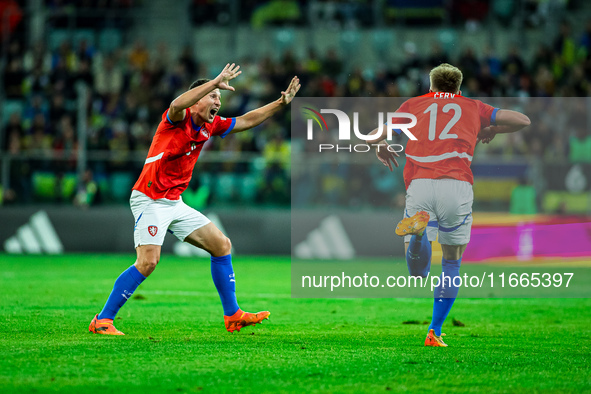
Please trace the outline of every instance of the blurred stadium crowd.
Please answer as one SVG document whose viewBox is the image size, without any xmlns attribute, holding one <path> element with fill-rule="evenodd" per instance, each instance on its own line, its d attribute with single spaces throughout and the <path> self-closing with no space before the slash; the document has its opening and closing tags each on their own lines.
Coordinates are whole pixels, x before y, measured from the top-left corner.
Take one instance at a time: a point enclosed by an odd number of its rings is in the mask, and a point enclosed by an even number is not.
<svg viewBox="0 0 591 394">
<path fill-rule="evenodd" d="M 110 152 L 107 158 L 90 161 L 86 181 L 94 184 L 103 182 L 106 188 L 112 174 L 126 174 L 121 184 L 114 183 L 111 188 L 130 187 L 140 170 L 152 137 L 164 111 L 175 96 L 184 91 L 197 77 L 213 77 L 219 67 L 187 45 L 179 56 L 171 56 L 166 45 L 161 43 L 153 52 L 141 41 L 109 51 L 103 51 L 82 39 L 76 45 L 66 39 L 53 51 L 41 42 L 31 46 L 14 39 L 7 47 L 4 78 L 5 122 L 0 149 L 14 156 L 30 155 L 28 160 L 12 161 L 10 177 L 11 190 L 4 193 L 4 202 L 26 202 L 35 200 L 35 174 L 50 173 L 58 174 L 58 178 L 76 172 L 78 99 L 81 85 L 87 86 L 87 148 L 89 152 Z M 523 58 L 517 46 L 505 54 L 497 54 L 493 48 L 464 48 L 456 57 L 447 53 L 434 41 L 430 53 L 419 53 L 412 42 L 400 43 L 406 59 L 401 63 L 371 68 L 351 68 L 335 48 L 319 55 L 312 46 L 302 59 L 289 50 L 277 57 L 230 59 L 242 65 L 243 74 L 236 82 L 236 93 L 224 93 L 221 114 L 227 117 L 240 115 L 278 97 L 293 75 L 298 75 L 302 82 L 301 97 L 388 97 L 409 97 L 425 93 L 429 89 L 428 71 L 443 61 L 457 65 L 464 73 L 463 94 L 472 97 L 585 97 L 591 95 L 591 21 L 583 31 L 573 31 L 568 22 L 561 25 L 559 34 L 537 49 L 533 58 Z M 225 140 L 211 139 L 205 149 L 218 152 L 223 161 L 205 162 L 195 177 L 195 191 L 203 181 L 211 187 L 210 177 L 218 173 L 245 175 L 234 188 L 238 191 L 248 188 L 251 201 L 289 204 L 290 154 L 289 112 L 285 111 L 254 130 Z M 586 128 L 561 130 L 548 128 L 541 130 L 531 127 L 528 131 L 511 136 L 511 143 L 494 143 L 484 149 L 487 153 L 513 157 L 548 157 L 558 161 L 591 163 L 591 136 Z M 375 181 L 372 186 L 376 190 L 402 191 L 400 184 L 389 190 Z M 117 6 L 130 7 L 130 2 L 118 1 Z M 235 159 L 241 152 L 248 160 Z"/>
</svg>

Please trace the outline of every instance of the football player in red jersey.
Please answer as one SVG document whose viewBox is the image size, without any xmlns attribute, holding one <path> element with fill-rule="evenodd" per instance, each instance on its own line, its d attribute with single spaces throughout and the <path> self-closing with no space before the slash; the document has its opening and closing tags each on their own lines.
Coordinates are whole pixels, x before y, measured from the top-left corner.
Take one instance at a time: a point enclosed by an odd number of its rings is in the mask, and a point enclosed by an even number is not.
<svg viewBox="0 0 591 394">
<path fill-rule="evenodd" d="M 229 82 L 241 74 L 240 67 L 229 63 L 214 80 L 202 79 L 195 81 L 188 91 L 176 98 L 164 113 L 152 142 L 141 174 L 133 189 L 130 201 L 131 209 L 135 219 L 134 236 L 137 261 L 119 276 L 102 311 L 94 317 L 89 327 L 90 332 L 111 335 L 124 335 L 112 325 L 115 315 L 143 280 L 153 272 L 159 261 L 161 248 L 167 230 L 183 241 L 205 250 L 211 254 L 211 270 L 214 283 L 219 293 L 224 311 L 225 328 L 230 332 L 259 323 L 269 317 L 269 312 L 247 313 L 238 308 L 235 292 L 235 281 L 231 257 L 231 242 L 209 219 L 182 201 L 181 194 L 189 184 L 195 164 L 205 142 L 214 135 L 224 138 L 228 135 L 250 129 L 258 125 L 289 104 L 301 87 L 298 77 L 294 77 L 286 90 L 281 93 L 281 97 L 266 105 L 235 118 L 226 119 L 217 115 L 221 105 L 221 90 L 235 90 Z"/>
<path fill-rule="evenodd" d="M 527 116 L 515 111 L 495 108 L 480 101 L 461 96 L 460 86 L 464 76 L 457 67 L 444 63 L 430 71 L 430 93 L 406 100 L 397 111 L 415 115 L 418 123 L 410 130 L 417 140 L 408 140 L 406 148 L 406 163 L 403 174 L 407 191 L 404 218 L 396 227 L 396 234 L 405 237 L 406 262 L 411 275 L 426 277 L 430 271 L 431 253 L 431 242 L 437 236 L 443 252 L 441 284 L 434 289 L 433 317 L 425 342 L 425 346 L 447 346 L 442 339 L 441 329 L 458 293 L 458 287 L 453 283 L 459 272 L 462 255 L 470 239 L 473 196 L 472 188 L 473 176 L 470 168 L 476 144 L 480 141 L 488 144 L 496 134 L 515 132 L 529 125 L 530 121 Z M 392 170 L 392 165 L 398 167 L 397 154 L 386 149 L 385 140 L 387 131 L 385 126 L 373 131 L 374 138 L 366 142 L 381 145 L 375 148 L 378 159 Z"/>
</svg>

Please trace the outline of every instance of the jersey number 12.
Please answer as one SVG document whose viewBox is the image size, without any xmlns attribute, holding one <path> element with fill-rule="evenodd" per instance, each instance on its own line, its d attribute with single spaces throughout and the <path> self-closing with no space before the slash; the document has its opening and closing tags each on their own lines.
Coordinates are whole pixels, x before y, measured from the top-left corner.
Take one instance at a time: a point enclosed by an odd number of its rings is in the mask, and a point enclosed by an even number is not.
<svg viewBox="0 0 591 394">
<path fill-rule="evenodd" d="M 440 140 L 450 139 L 454 139 L 458 138 L 458 134 L 450 134 L 449 132 L 454 125 L 460 120 L 461 116 L 461 107 L 457 104 L 453 103 L 449 103 L 444 105 L 442 109 L 443 113 L 447 113 L 451 110 L 454 110 L 454 115 L 444 128 L 439 136 Z M 423 113 L 430 113 L 429 132 L 429 140 L 431 141 L 435 140 L 436 134 L 436 123 L 437 117 L 438 103 L 432 103 Z"/>
</svg>

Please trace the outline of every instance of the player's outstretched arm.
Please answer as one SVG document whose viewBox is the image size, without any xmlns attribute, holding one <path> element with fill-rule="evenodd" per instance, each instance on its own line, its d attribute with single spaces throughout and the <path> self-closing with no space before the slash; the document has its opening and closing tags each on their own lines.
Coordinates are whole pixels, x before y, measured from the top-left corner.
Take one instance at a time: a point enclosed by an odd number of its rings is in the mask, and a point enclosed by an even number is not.
<svg viewBox="0 0 591 394">
<path fill-rule="evenodd" d="M 168 115 L 171 121 L 176 122 L 184 119 L 185 113 L 185 109 L 190 107 L 214 89 L 228 90 L 235 91 L 234 87 L 229 85 L 229 81 L 235 78 L 243 72 L 239 70 L 240 66 L 233 64 L 227 64 L 219 75 L 214 79 L 206 83 L 189 90 L 176 98 L 170 105 Z"/>
<path fill-rule="evenodd" d="M 501 109 L 496 113 L 496 125 L 487 127 L 481 130 L 478 135 L 477 142 L 488 143 L 494 139 L 494 136 L 498 134 L 512 133 L 520 130 L 530 125 L 531 123 L 530 119 L 526 115 L 516 111 Z"/>
<path fill-rule="evenodd" d="M 301 87 L 299 79 L 296 75 L 291 81 L 290 84 L 286 90 L 281 92 L 281 97 L 278 99 L 262 107 L 256 109 L 236 118 L 236 123 L 234 128 L 231 133 L 235 133 L 250 129 L 260 124 L 280 110 L 282 108 L 291 102 Z"/>
</svg>

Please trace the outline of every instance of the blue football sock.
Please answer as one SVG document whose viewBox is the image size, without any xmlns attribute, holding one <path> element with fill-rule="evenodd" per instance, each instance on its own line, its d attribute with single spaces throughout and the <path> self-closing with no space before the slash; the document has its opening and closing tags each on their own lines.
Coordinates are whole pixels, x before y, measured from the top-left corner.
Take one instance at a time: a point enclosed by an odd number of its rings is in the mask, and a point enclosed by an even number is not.
<svg viewBox="0 0 591 394">
<path fill-rule="evenodd" d="M 236 298 L 235 289 L 235 278 L 232 265 L 231 253 L 229 255 L 218 257 L 211 256 L 211 271 L 213 280 L 220 297 L 224 311 L 224 315 L 231 316 L 235 314 L 239 309 Z"/>
<path fill-rule="evenodd" d="M 119 310 L 132 295 L 136 288 L 146 279 L 137 269 L 133 264 L 119 276 L 115 282 L 113 289 L 103 309 L 99 314 L 98 319 L 102 319 L 106 318 L 110 319 L 114 319 Z"/>
<path fill-rule="evenodd" d="M 430 270 L 432 250 L 430 243 L 427 236 L 427 231 L 425 230 L 422 236 L 414 235 L 412 236 L 407 250 L 406 257 L 407 265 L 410 275 L 415 276 L 427 277 Z"/>
<path fill-rule="evenodd" d="M 439 336 L 441 335 L 442 325 L 447 317 L 453 305 L 458 293 L 459 287 L 453 285 L 453 279 L 459 276 L 459 272 L 461 263 L 461 258 L 458 260 L 446 260 L 445 257 L 442 261 L 442 274 L 440 284 L 434 290 L 434 301 L 432 321 L 428 329 L 434 329 L 435 335 Z M 459 284 L 459 280 L 456 278 L 456 284 Z"/>
</svg>

